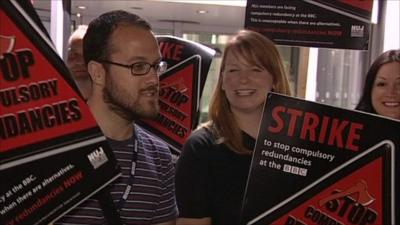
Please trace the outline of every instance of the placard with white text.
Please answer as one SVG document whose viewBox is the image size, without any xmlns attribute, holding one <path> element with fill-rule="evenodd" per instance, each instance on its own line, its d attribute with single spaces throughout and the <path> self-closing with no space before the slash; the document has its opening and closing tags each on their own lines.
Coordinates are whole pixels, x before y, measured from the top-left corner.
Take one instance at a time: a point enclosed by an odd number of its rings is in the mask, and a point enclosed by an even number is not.
<svg viewBox="0 0 400 225">
<path fill-rule="evenodd" d="M 327 224 L 395 224 L 399 219 L 398 205 L 400 199 L 395 190 L 399 183 L 400 168 L 395 166 L 400 161 L 398 152 L 400 145 L 399 133 L 400 129 L 400 121 L 390 119 L 370 114 L 330 106 L 298 99 L 277 94 L 269 93 L 266 102 L 258 137 L 253 155 L 243 206 L 242 220 L 244 224 L 308 225 Z"/>
<path fill-rule="evenodd" d="M 178 156 L 183 144 L 193 129 L 197 128 L 200 112 L 200 99 L 206 80 L 212 59 L 215 53 L 213 49 L 198 43 L 171 36 L 165 36 L 161 35 L 156 37 L 159 43 L 162 57 L 168 64 L 168 69 L 160 78 L 160 111 L 156 119 L 152 120 L 143 120 L 139 122 L 143 127 L 158 136 L 169 144 L 173 153 Z"/>
<path fill-rule="evenodd" d="M 49 224 L 89 197 L 119 176 L 119 171 L 113 154 L 84 100 L 83 100 L 64 63 L 55 51 L 52 44 L 39 20 L 30 2 L 2 0 L 0 4 L 0 184 L 0 224 L 8 225 L 29 224 Z"/>
<path fill-rule="evenodd" d="M 289 1 L 275 0 L 247 0 L 246 14 L 245 19 L 245 28 L 256 31 L 266 36 L 279 45 L 302 46 L 311 47 L 348 49 L 367 50 L 369 45 L 369 41 L 371 26 L 371 20 L 373 1 L 355 0 L 293 0 Z"/>
</svg>

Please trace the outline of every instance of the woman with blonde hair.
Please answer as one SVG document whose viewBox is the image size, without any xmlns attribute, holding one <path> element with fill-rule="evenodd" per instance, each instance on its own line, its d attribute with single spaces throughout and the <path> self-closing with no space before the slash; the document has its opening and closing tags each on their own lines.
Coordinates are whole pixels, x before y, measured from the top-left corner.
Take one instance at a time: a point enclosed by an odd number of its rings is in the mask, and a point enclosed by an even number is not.
<svg viewBox="0 0 400 225">
<path fill-rule="evenodd" d="M 179 213 L 177 224 L 193 225 L 226 224 L 233 225 L 239 223 L 243 196 L 250 166 L 251 158 L 261 119 L 267 93 L 271 91 L 282 94 L 290 95 L 290 88 L 280 55 L 274 43 L 259 33 L 247 30 L 241 30 L 228 42 L 223 55 L 219 79 L 210 104 L 209 115 L 209 121 L 193 132 L 184 145 L 176 170 L 176 191 Z"/>
</svg>

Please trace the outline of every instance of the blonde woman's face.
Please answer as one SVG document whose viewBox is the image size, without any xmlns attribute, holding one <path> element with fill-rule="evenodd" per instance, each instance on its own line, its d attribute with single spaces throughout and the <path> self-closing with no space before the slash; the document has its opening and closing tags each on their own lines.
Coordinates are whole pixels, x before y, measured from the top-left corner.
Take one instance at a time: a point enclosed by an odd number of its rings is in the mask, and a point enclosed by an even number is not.
<svg viewBox="0 0 400 225">
<path fill-rule="evenodd" d="M 248 113 L 258 110 L 262 110 L 266 95 L 273 87 L 273 76 L 263 67 L 256 65 L 249 65 L 244 58 L 228 51 L 225 61 L 225 68 L 222 74 L 222 89 L 224 90 L 233 112 L 238 111 Z"/>
<path fill-rule="evenodd" d="M 372 90 L 371 95 L 372 104 L 376 112 L 381 115 L 392 118 L 396 119 L 400 119 L 400 62 L 392 62 L 383 65 L 379 70 L 375 79 Z"/>
</svg>

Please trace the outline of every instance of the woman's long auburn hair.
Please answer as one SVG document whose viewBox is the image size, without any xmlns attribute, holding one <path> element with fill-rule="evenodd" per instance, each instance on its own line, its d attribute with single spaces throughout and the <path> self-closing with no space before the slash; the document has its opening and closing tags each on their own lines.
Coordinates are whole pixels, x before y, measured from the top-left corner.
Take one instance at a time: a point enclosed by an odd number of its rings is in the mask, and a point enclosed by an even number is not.
<svg viewBox="0 0 400 225">
<path fill-rule="evenodd" d="M 249 65 L 255 65 L 264 68 L 272 74 L 273 78 L 273 91 L 280 94 L 291 95 L 289 83 L 285 72 L 281 57 L 274 43 L 266 37 L 256 32 L 248 30 L 240 30 L 227 44 L 223 54 L 220 72 L 218 82 L 214 91 L 210 104 L 208 116 L 209 121 L 204 126 L 210 130 L 217 140 L 217 143 L 224 143 L 233 151 L 239 154 L 252 154 L 252 149 L 244 148 L 242 137 L 241 130 L 230 108 L 230 104 L 225 93 L 222 89 L 222 76 L 221 76 L 225 69 L 226 58 L 227 54 L 231 52 L 236 55 L 243 57 Z"/>
</svg>

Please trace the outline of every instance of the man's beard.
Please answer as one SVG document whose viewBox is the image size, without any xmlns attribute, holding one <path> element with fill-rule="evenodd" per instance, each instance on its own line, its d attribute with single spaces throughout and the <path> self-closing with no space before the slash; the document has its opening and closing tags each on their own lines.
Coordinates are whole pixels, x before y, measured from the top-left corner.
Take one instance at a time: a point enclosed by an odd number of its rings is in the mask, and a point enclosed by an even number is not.
<svg viewBox="0 0 400 225">
<path fill-rule="evenodd" d="M 140 102 L 140 92 L 143 90 L 139 90 L 137 93 L 136 100 L 130 102 L 129 100 L 134 98 L 121 88 L 119 88 L 115 85 L 110 80 L 108 85 L 104 88 L 103 93 L 104 102 L 108 105 L 113 112 L 125 119 L 131 121 L 135 121 L 141 119 L 153 119 L 157 117 L 159 110 L 159 106 L 157 100 L 152 103 L 146 103 Z M 147 89 L 157 89 L 157 93 L 158 91 L 157 86 L 152 86 Z M 141 104 L 146 104 L 147 106 L 145 107 Z"/>
</svg>

